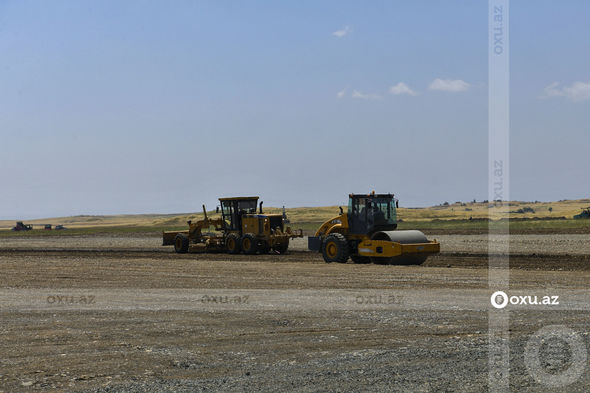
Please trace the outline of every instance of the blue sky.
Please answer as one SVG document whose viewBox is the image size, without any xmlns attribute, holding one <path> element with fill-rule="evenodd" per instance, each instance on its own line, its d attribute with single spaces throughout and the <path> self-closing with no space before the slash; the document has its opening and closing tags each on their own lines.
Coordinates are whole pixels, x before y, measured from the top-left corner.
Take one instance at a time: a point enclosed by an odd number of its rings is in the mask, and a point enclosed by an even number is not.
<svg viewBox="0 0 590 393">
<path fill-rule="evenodd" d="M 150 1 L 0 1 L 0 218 L 9 219 L 68 215 L 196 211 L 203 202 L 213 207 L 218 196 L 259 194 L 268 206 L 307 206 L 345 203 L 349 192 L 395 192 L 403 206 L 422 206 L 448 202 L 487 199 L 487 2 L 460 1 L 372 2 L 321 1 L 286 2 Z M 523 200 L 552 200 L 589 197 L 590 54 L 588 50 L 590 2 L 513 1 L 511 9 L 511 198 Z"/>
</svg>

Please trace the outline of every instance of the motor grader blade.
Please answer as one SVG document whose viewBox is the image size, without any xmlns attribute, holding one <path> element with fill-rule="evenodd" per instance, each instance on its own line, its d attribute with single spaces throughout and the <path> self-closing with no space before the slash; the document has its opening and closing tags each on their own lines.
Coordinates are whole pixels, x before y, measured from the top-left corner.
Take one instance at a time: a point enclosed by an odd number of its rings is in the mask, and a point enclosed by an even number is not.
<svg viewBox="0 0 590 393">
<path fill-rule="evenodd" d="M 164 231 L 162 232 L 163 238 L 162 246 L 174 245 L 175 239 L 175 237 L 179 234 L 183 234 L 188 235 L 189 231 L 187 230 L 183 230 L 185 231 Z"/>
</svg>

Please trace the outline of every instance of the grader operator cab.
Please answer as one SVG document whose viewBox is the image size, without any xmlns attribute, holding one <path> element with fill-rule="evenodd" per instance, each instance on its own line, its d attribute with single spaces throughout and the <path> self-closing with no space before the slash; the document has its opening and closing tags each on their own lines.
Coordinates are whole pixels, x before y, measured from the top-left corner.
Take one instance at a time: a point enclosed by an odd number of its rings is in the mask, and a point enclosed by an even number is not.
<svg viewBox="0 0 590 393">
<path fill-rule="evenodd" d="M 290 227 L 285 228 L 283 214 L 263 214 L 261 201 L 259 205 L 259 210 L 257 214 L 258 197 L 235 197 L 233 198 L 220 198 L 221 217 L 214 219 L 209 219 L 204 205 L 203 204 L 204 219 L 194 222 L 188 221 L 189 229 L 185 231 L 171 231 L 163 232 L 163 245 L 174 245 L 176 253 L 197 252 L 227 252 L 231 254 L 237 254 L 241 252 L 246 254 L 267 253 L 272 250 L 281 254 L 287 251 L 290 238 L 303 237 L 302 230 L 294 233 Z M 203 232 L 208 231 L 212 226 L 215 232 Z"/>
<path fill-rule="evenodd" d="M 429 241 L 421 231 L 413 230 L 397 231 L 397 218 L 396 214 L 397 202 L 392 194 L 373 194 L 350 194 L 347 214 L 340 207 L 340 215 L 322 224 L 315 235 L 308 238 L 308 248 L 313 251 L 321 252 L 325 261 L 329 263 L 333 262 L 346 263 L 349 257 L 356 263 L 399 264 L 422 264 L 429 255 L 440 252 L 440 244 L 436 241 Z"/>
</svg>

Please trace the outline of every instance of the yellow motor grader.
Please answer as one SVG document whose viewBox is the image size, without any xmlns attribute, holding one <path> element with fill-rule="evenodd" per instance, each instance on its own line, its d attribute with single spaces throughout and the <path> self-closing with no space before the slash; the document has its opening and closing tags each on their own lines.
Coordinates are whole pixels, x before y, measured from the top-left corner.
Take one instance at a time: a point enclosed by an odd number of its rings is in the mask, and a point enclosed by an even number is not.
<svg viewBox="0 0 590 393">
<path fill-rule="evenodd" d="M 346 263 L 349 257 L 356 263 L 397 264 L 422 264 L 430 254 L 440 253 L 440 244 L 435 240 L 430 242 L 422 232 L 415 230 L 398 231 L 396 214 L 397 202 L 392 194 L 377 194 L 373 192 L 369 194 L 350 194 L 347 214 L 340 207 L 340 215 L 329 220 L 320 226 L 315 235 L 308 238 L 308 248 L 313 251 L 321 252 L 325 261 L 329 263 L 333 262 Z"/>
<path fill-rule="evenodd" d="M 231 254 L 237 254 L 241 252 L 245 254 L 268 253 L 272 250 L 277 253 L 282 254 L 287 251 L 290 239 L 303 236 L 302 230 L 295 232 L 289 227 L 284 228 L 284 214 L 263 214 L 261 200 L 257 214 L 258 197 L 235 197 L 231 198 L 219 198 L 221 210 L 221 217 L 210 219 L 203 204 L 204 219 L 196 222 L 188 221 L 189 229 L 184 231 L 163 231 L 163 246 L 172 245 L 177 253 L 198 252 L 227 252 Z M 212 227 L 214 231 L 210 233 Z"/>
</svg>

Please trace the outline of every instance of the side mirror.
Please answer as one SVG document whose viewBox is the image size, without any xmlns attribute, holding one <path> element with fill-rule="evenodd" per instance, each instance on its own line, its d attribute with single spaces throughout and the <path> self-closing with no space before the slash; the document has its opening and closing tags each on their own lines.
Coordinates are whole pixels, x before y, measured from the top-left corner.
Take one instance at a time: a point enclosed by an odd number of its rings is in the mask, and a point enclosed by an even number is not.
<svg viewBox="0 0 590 393">
<path fill-rule="evenodd" d="M 216 213 L 219 213 L 219 206 L 216 206 Z"/>
<path fill-rule="evenodd" d="M 399 202 L 400 201 L 396 200 L 396 208 L 399 208 Z"/>
</svg>

